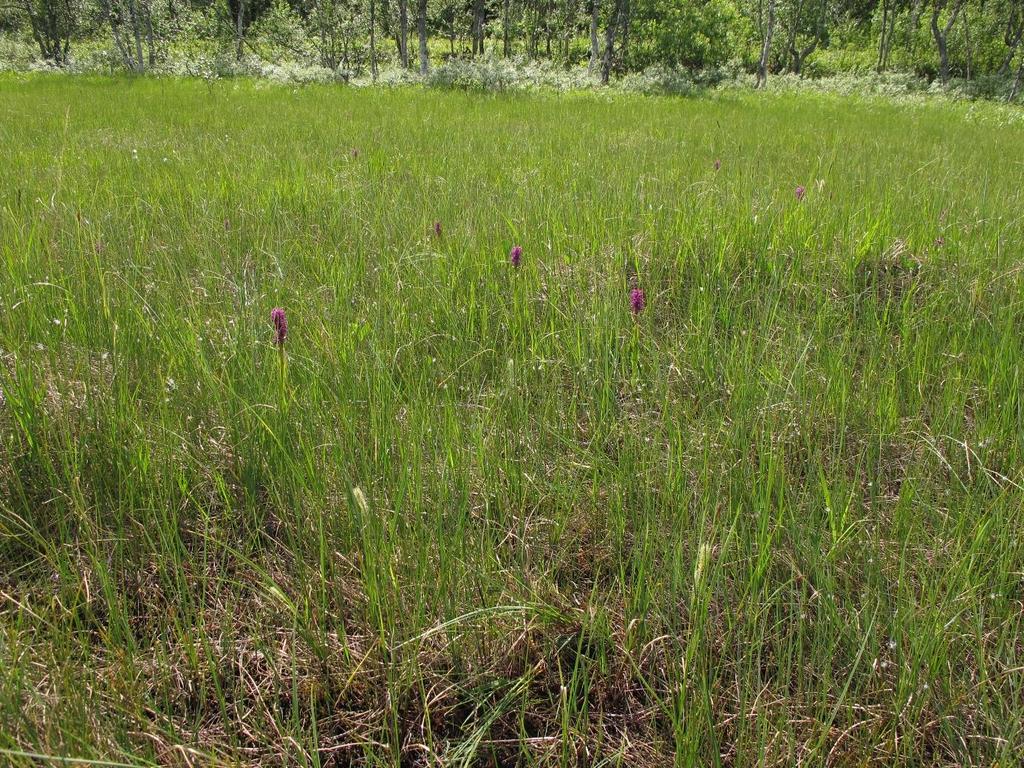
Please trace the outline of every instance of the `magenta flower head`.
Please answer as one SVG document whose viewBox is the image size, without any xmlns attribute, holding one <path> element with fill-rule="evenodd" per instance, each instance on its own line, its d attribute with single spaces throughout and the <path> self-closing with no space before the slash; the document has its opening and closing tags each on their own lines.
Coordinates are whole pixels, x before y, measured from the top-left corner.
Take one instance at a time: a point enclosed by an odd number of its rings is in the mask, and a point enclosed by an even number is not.
<svg viewBox="0 0 1024 768">
<path fill-rule="evenodd" d="M 798 185 L 795 190 L 795 196 L 798 201 L 802 201 L 805 197 L 806 191 L 805 187 L 801 185 Z"/>
<path fill-rule="evenodd" d="M 512 266 L 516 268 L 520 267 L 523 250 L 520 245 L 516 245 L 511 248 L 509 259 Z"/>
<path fill-rule="evenodd" d="M 716 159 L 713 164 L 714 168 L 715 171 L 719 171 L 721 167 L 722 163 L 720 159 Z"/>
<path fill-rule="evenodd" d="M 284 308 L 277 307 L 272 310 L 271 315 L 271 319 L 275 329 L 275 342 L 279 347 L 283 347 L 287 334 L 287 320 Z"/>
<path fill-rule="evenodd" d="M 440 221 L 434 221 L 433 226 L 433 230 L 434 236 L 440 238 L 442 234 L 442 225 Z"/>
<path fill-rule="evenodd" d="M 630 291 L 630 307 L 633 314 L 638 315 L 645 309 L 646 303 L 645 295 L 643 290 L 639 288 L 635 288 Z"/>
</svg>

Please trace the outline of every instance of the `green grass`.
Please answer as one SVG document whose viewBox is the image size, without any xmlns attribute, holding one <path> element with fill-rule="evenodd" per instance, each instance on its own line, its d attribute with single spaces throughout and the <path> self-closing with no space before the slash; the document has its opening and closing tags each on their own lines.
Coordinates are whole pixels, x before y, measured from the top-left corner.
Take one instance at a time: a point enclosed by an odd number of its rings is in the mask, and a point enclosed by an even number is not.
<svg viewBox="0 0 1024 768">
<path fill-rule="evenodd" d="M 45 765 L 30 753 L 139 765 L 490 766 L 1017 765 L 1024 756 L 1024 377 L 1024 126 L 1005 108 L 738 94 L 695 100 L 546 96 L 503 98 L 412 90 L 287 89 L 255 83 L 5 77 L 0 84 L 0 765 Z M 275 305 L 288 309 L 283 376 L 268 315 Z M 649 307 L 634 319 L 627 298 L 634 284 L 644 288 Z M 523 245 L 522 268 L 509 267 L 508 250 Z"/>
</svg>

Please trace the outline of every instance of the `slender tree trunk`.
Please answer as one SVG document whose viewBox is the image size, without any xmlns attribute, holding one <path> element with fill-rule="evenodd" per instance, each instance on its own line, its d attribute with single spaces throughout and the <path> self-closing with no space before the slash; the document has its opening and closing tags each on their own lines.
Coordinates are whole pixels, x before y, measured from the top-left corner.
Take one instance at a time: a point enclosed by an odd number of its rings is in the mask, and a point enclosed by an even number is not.
<svg viewBox="0 0 1024 768">
<path fill-rule="evenodd" d="M 429 57 L 427 43 L 427 29 L 426 25 L 427 17 L 427 0 L 417 0 L 417 24 L 419 51 L 419 70 L 421 75 L 427 75 L 429 67 Z"/>
<path fill-rule="evenodd" d="M 1019 93 L 1024 82 L 1024 56 L 1022 56 L 1021 61 L 1018 67 L 1015 79 L 1008 98 L 1008 101 L 1014 101 Z"/>
<path fill-rule="evenodd" d="M 764 32 L 763 44 L 758 69 L 756 88 L 763 88 L 766 84 L 767 80 L 768 62 L 775 28 L 776 18 L 776 4 L 775 0 L 768 0 L 768 17 Z"/>
<path fill-rule="evenodd" d="M 528 30 L 527 37 L 527 53 L 530 59 L 536 59 L 537 55 L 537 48 L 539 17 L 538 2 L 534 0 L 529 3 L 527 12 L 524 17 L 526 21 Z"/>
<path fill-rule="evenodd" d="M 824 35 L 826 7 L 827 0 L 822 0 L 818 7 L 818 14 L 815 20 L 814 36 L 808 44 L 799 50 L 795 46 L 791 51 L 791 55 L 793 59 L 793 72 L 799 76 L 802 71 L 802 67 L 808 56 L 810 56 L 817 48 Z"/>
<path fill-rule="evenodd" d="M 888 63 L 891 55 L 891 51 L 895 40 L 896 25 L 897 17 L 897 8 L 893 7 L 890 12 L 889 17 L 888 30 L 885 36 L 885 46 L 883 51 L 882 70 L 888 69 Z"/>
<path fill-rule="evenodd" d="M 38 47 L 43 58 L 61 67 L 65 66 L 69 60 L 70 41 L 80 21 L 78 11 L 66 0 L 49 0 L 43 4 L 43 14 L 37 13 L 32 0 L 22 0 L 20 7 L 28 19 L 31 34 Z M 19 7 L 13 3 L 9 8 Z"/>
<path fill-rule="evenodd" d="M 933 12 L 931 27 L 938 51 L 939 57 L 939 74 L 940 80 L 944 83 L 948 81 L 949 73 L 948 50 L 945 36 L 941 34 L 937 23 L 938 11 Z"/>
<path fill-rule="evenodd" d="M 343 33 L 341 40 L 341 67 L 344 72 L 345 83 L 348 83 L 348 76 L 352 69 L 352 60 L 348 53 L 348 35 Z M 336 38 L 333 34 L 331 37 L 332 50 L 337 51 L 338 47 Z M 353 14 L 350 9 L 348 16 L 348 22 L 350 26 L 354 21 Z M 336 59 L 339 57 L 335 51 L 333 54 Z"/>
<path fill-rule="evenodd" d="M 888 0 L 882 0 L 881 6 L 882 12 L 882 16 L 879 41 L 879 46 L 876 66 L 877 72 L 882 72 L 885 67 L 885 53 L 887 33 L 887 28 L 889 8 Z"/>
<path fill-rule="evenodd" d="M 333 64 L 330 68 L 335 72 L 339 66 L 343 69 L 343 77 L 347 83 L 352 66 L 350 56 L 349 37 L 347 33 L 342 33 L 342 47 L 340 61 L 337 52 L 337 37 L 334 33 L 335 31 L 333 23 L 330 33 L 331 49 L 331 57 Z M 351 10 L 349 16 L 349 23 L 351 24 L 353 20 Z"/>
<path fill-rule="evenodd" d="M 1007 50 L 1006 54 L 998 70 L 999 75 L 1007 75 L 1012 62 L 1024 34 L 1024 2 L 1020 3 L 1011 4 L 1006 21 L 1006 29 L 1004 35 L 1004 40 Z"/>
<path fill-rule="evenodd" d="M 474 0 L 473 6 L 475 39 L 474 42 L 474 55 L 478 54 L 482 56 L 485 52 L 485 11 L 484 0 Z"/>
<path fill-rule="evenodd" d="M 511 40 L 510 35 L 511 31 L 510 14 L 510 0 L 503 0 L 503 19 L 502 23 L 503 29 L 503 56 L 508 59 L 511 54 Z"/>
<path fill-rule="evenodd" d="M 560 48 L 562 57 L 564 61 L 568 61 L 571 40 L 575 37 L 577 4 L 576 0 L 565 0 L 564 4 L 563 23 L 562 29 L 563 31 Z"/>
<path fill-rule="evenodd" d="M 599 0 L 591 0 L 590 29 L 590 38 L 591 48 L 589 64 L 589 70 L 592 74 L 596 71 L 600 55 L 599 46 L 598 30 Z"/>
<path fill-rule="evenodd" d="M 245 0 L 237 0 L 238 6 L 236 21 L 236 61 L 242 60 L 243 50 L 244 18 L 245 6 Z"/>
<path fill-rule="evenodd" d="M 378 75 L 375 31 L 376 0 L 370 0 L 369 5 L 369 50 L 371 74 L 372 81 L 376 83 Z"/>
<path fill-rule="evenodd" d="M 629 35 L 631 23 L 631 5 L 630 0 L 621 0 L 622 4 L 621 10 L 620 35 L 621 40 L 619 48 L 619 57 L 620 61 L 625 66 L 627 62 L 628 53 Z"/>
<path fill-rule="evenodd" d="M 793 61 L 796 57 L 796 41 L 798 25 L 803 12 L 803 0 L 797 0 L 794 12 L 790 20 L 789 36 L 785 46 L 790 55 L 790 59 L 788 63 L 790 71 L 795 72 L 795 66 L 799 66 Z"/>
<path fill-rule="evenodd" d="M 1024 21 L 1017 31 L 1015 37 L 1008 36 L 1006 41 L 1008 47 L 1008 51 L 998 70 L 999 75 L 1003 75 L 1007 74 L 1018 47 L 1024 35 Z"/>
<path fill-rule="evenodd" d="M 142 33 L 138 10 L 137 0 L 133 0 L 130 4 L 130 13 L 134 37 L 135 47 L 135 58 L 136 70 L 140 72 L 145 71 L 145 63 L 143 58 Z"/>
<path fill-rule="evenodd" d="M 151 4 L 151 0 L 145 0 L 147 31 L 146 31 L 148 51 L 148 62 L 150 69 L 156 66 L 156 54 L 155 33 L 153 23 L 153 18 Z"/>
<path fill-rule="evenodd" d="M 111 3 L 111 0 L 103 0 L 102 8 L 110 27 L 113 40 L 123 62 L 129 69 L 134 70 L 135 68 L 127 41 L 122 38 L 120 25 L 115 19 Z"/>
<path fill-rule="evenodd" d="M 551 57 L 551 51 L 552 31 L 551 18 L 553 9 L 550 2 L 545 4 L 544 17 L 545 45 L 546 56 L 550 61 Z"/>
<path fill-rule="evenodd" d="M 797 75 L 802 75 L 802 67 L 808 57 L 816 50 L 818 43 L 817 37 L 809 44 L 801 49 L 792 51 L 793 57 L 793 73 Z"/>
<path fill-rule="evenodd" d="M 966 72 L 966 79 L 971 80 L 972 62 L 972 55 L 969 16 L 966 8 L 965 7 L 963 14 L 965 38 Z"/>
<path fill-rule="evenodd" d="M 602 84 L 607 85 L 610 80 L 610 76 L 614 54 L 614 49 L 615 39 L 618 27 L 621 21 L 622 4 L 623 0 L 615 0 L 615 2 L 611 16 L 608 21 L 606 29 L 605 47 L 603 57 L 601 77 Z"/>
<path fill-rule="evenodd" d="M 472 9 L 471 37 L 472 55 L 475 59 L 479 52 L 478 44 L 479 36 L 479 17 L 477 11 L 477 0 L 473 0 Z"/>
<path fill-rule="evenodd" d="M 323 68 L 334 69 L 332 53 L 329 49 L 327 38 L 327 32 L 322 5 L 317 10 L 319 44 L 320 64 Z M 241 46 L 239 42 L 239 59 L 241 56 Z"/>
<path fill-rule="evenodd" d="M 408 69 L 410 64 L 408 48 L 408 0 L 399 0 L 399 53 L 402 67 Z"/>
<path fill-rule="evenodd" d="M 44 59 L 50 59 L 51 57 L 47 42 L 42 32 L 42 25 L 41 21 L 37 21 L 37 17 L 33 12 L 33 8 L 32 3 L 28 0 L 23 1 L 22 8 L 29 20 L 31 32 L 37 44 Z"/>
<path fill-rule="evenodd" d="M 934 0 L 930 26 L 935 40 L 939 56 L 939 77 L 944 84 L 949 80 L 948 37 L 964 4 L 965 0 L 958 0 L 952 11 L 951 11 L 944 27 L 940 29 L 939 22 L 940 15 L 947 5 L 947 0 Z"/>
</svg>

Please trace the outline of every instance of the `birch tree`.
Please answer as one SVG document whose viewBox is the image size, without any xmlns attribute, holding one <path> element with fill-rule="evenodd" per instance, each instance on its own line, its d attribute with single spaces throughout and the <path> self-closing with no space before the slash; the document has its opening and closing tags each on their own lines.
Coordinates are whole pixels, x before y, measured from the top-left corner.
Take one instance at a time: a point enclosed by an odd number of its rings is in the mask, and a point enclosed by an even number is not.
<svg viewBox="0 0 1024 768">
<path fill-rule="evenodd" d="M 427 33 L 427 0 L 417 0 L 417 25 L 419 57 L 419 71 L 421 75 L 426 75 L 429 69 L 429 59 Z"/>
<path fill-rule="evenodd" d="M 142 73 L 156 64 L 156 36 L 152 8 L 150 0 L 101 0 L 103 13 L 110 30 L 115 47 L 125 67 L 131 71 Z"/>
<path fill-rule="evenodd" d="M 754 88 L 761 88 L 765 87 L 767 81 L 768 63 L 775 29 L 776 19 L 776 0 L 768 0 L 768 13 L 766 22 L 762 23 L 763 40 L 757 73 L 757 80 Z"/>
<path fill-rule="evenodd" d="M 58 66 L 67 65 L 70 49 L 71 37 L 78 30 L 82 9 L 74 0 L 23 0 L 11 7 L 20 10 L 28 21 L 30 31 L 43 59 Z"/>
<path fill-rule="evenodd" d="M 944 83 L 948 82 L 950 72 L 948 46 L 948 37 L 959 15 L 965 4 L 965 0 L 957 0 L 946 16 L 945 24 L 940 26 L 940 17 L 947 8 L 948 0 L 933 0 L 932 11 L 930 25 L 939 55 L 939 79 Z"/>
</svg>

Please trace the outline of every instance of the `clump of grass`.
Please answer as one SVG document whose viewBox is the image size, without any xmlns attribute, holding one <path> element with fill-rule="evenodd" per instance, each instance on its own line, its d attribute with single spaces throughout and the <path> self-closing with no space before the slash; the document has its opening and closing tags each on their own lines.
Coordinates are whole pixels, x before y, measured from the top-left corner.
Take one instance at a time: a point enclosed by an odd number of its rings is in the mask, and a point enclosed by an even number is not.
<svg viewBox="0 0 1024 768">
<path fill-rule="evenodd" d="M 0 762 L 35 766 L 46 755 L 109 764 L 370 765 L 1013 765 L 1022 752 L 1022 316 L 1020 128 L 988 106 L 852 104 L 817 96 L 732 95 L 691 101 L 283 88 L 237 83 L 3 78 L 0 208 Z M 287 336 L 267 321 L 273 307 L 288 307 Z"/>
</svg>

